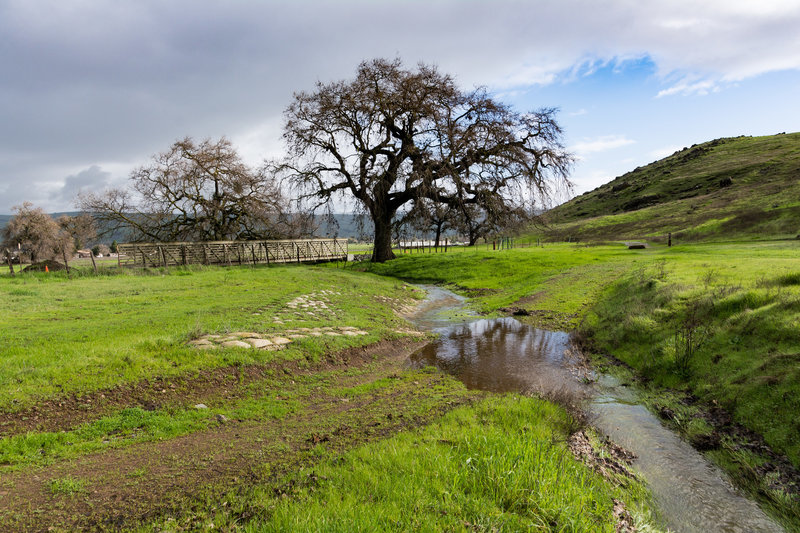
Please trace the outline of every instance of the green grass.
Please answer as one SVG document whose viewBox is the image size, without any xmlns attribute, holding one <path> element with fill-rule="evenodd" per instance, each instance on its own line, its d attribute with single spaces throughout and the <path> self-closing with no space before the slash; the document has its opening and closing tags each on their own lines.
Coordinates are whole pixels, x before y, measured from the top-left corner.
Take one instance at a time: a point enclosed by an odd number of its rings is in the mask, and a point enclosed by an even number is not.
<svg viewBox="0 0 800 533">
<path fill-rule="evenodd" d="M 262 363 L 275 359 L 315 358 L 327 351 L 372 342 L 389 335 L 400 321 L 378 296 L 400 299 L 412 297 L 414 293 L 395 281 L 334 268 L 289 267 L 173 269 L 140 274 L 124 273 L 67 278 L 64 274 L 0 276 L 0 300 L 5 304 L 0 319 L 0 405 L 14 409 L 30 405 L 39 398 L 73 394 L 139 381 L 152 376 L 173 376 L 208 368 L 238 364 Z M 186 342 L 201 334 L 252 331 L 278 334 L 287 328 L 350 325 L 370 332 L 369 336 L 302 339 L 282 352 L 230 349 L 200 351 L 187 346 Z M 312 317 L 289 314 L 282 325 L 272 319 L 286 310 L 286 303 L 298 296 L 327 289 L 338 292 L 327 297 L 335 315 Z"/>
<path fill-rule="evenodd" d="M 795 283 L 800 274 L 797 264 L 798 244 L 778 244 L 703 245 L 676 247 L 663 253 L 664 264 L 655 264 L 630 273 L 608 290 L 584 326 L 599 347 L 630 365 L 660 386 L 690 391 L 704 402 L 719 404 L 732 413 L 736 421 L 761 434 L 774 449 L 788 455 L 795 465 L 800 464 L 800 427 L 796 418 L 800 405 L 800 327 L 800 287 Z M 687 354 L 686 329 L 692 329 L 695 346 Z"/>
<path fill-rule="evenodd" d="M 244 498 L 241 493 L 229 494 L 216 512 L 189 518 L 195 524 L 211 523 L 223 528 L 235 525 L 245 531 L 462 531 L 470 530 L 501 531 L 537 530 L 546 531 L 616 531 L 611 509 L 615 498 L 623 500 L 645 528 L 650 520 L 647 494 L 640 483 L 623 477 L 609 483 L 572 457 L 564 442 L 576 424 L 563 409 L 539 399 L 510 395 L 493 397 L 475 406 L 456 409 L 432 425 L 360 447 L 342 455 L 327 456 L 323 461 L 277 480 L 278 487 L 256 487 Z M 158 528 L 178 529 L 181 520 L 159 524 Z"/>
<path fill-rule="evenodd" d="M 491 313 L 502 307 L 514 305 L 522 298 L 537 294 L 536 302 L 517 304 L 523 307 L 546 309 L 551 312 L 551 319 L 546 323 L 558 329 L 572 329 L 585 311 L 585 307 L 603 287 L 621 273 L 621 269 L 633 255 L 622 246 L 587 247 L 582 245 L 551 244 L 546 246 L 493 251 L 481 248 L 454 248 L 446 254 L 409 254 L 383 264 L 370 264 L 366 267 L 372 272 L 420 283 L 444 284 L 471 298 L 469 303 L 480 312 Z"/>
<path fill-rule="evenodd" d="M 759 137 L 743 137 L 720 139 L 684 149 L 668 157 L 632 171 L 553 210 L 548 216 L 554 227 L 542 233 L 553 239 L 606 239 L 645 238 L 662 242 L 670 231 L 678 241 L 749 239 L 755 240 L 779 236 L 794 237 L 800 230 L 800 205 L 795 199 L 800 193 L 800 183 L 796 180 L 800 169 L 800 133 Z M 721 182 L 731 179 L 730 185 L 722 186 Z"/>
</svg>

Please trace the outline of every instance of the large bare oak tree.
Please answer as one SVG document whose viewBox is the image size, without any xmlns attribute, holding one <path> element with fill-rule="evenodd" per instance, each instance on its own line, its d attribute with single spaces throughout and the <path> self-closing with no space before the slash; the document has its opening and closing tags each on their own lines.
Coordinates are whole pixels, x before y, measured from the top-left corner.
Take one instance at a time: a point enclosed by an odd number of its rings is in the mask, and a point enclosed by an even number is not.
<svg viewBox="0 0 800 533">
<path fill-rule="evenodd" d="M 356 198 L 359 208 L 373 220 L 375 234 L 373 261 L 382 262 L 394 257 L 391 247 L 392 226 L 398 215 L 422 199 L 463 209 L 471 205 L 479 206 L 485 217 L 496 219 L 504 213 L 517 213 L 521 209 L 531 212 L 533 199 L 548 195 L 554 187 L 569 186 L 568 175 L 573 159 L 561 143 L 561 131 L 552 108 L 522 114 L 491 98 L 485 89 L 461 90 L 451 76 L 439 72 L 434 66 L 420 65 L 414 70 L 405 69 L 400 60 L 378 59 L 361 63 L 353 80 L 318 84 L 315 91 L 297 93 L 285 112 L 284 136 L 290 152 L 287 159 L 280 167 L 307 197 L 316 197 L 319 205 L 329 204 L 339 196 Z"/>
</svg>

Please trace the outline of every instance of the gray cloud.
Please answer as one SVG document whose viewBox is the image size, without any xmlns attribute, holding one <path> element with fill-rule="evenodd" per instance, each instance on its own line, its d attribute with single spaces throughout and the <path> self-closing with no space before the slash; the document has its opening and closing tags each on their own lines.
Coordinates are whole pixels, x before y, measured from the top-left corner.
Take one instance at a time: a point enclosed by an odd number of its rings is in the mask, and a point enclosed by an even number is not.
<svg viewBox="0 0 800 533">
<path fill-rule="evenodd" d="M 53 191 L 50 195 L 51 199 L 65 205 L 73 205 L 76 197 L 79 193 L 101 190 L 105 189 L 111 185 L 111 173 L 103 170 L 97 165 L 92 166 L 73 175 L 65 177 L 63 186 L 59 189 Z"/>
<path fill-rule="evenodd" d="M 256 139 L 279 138 L 280 115 L 295 90 L 312 89 L 315 81 L 350 77 L 359 61 L 376 56 L 401 57 L 407 62 L 427 61 L 457 75 L 463 85 L 486 84 L 503 91 L 567 77 L 576 65 L 649 55 L 656 63 L 663 80 L 662 95 L 669 97 L 771 71 L 800 68 L 800 7 L 762 0 L 756 12 L 743 2 L 596 2 L 592 0 L 561 2 L 502 1 L 396 1 L 215 2 L 192 0 L 118 2 L 113 0 L 76 2 L 23 0 L 0 0 L 0 125 L 0 213 L 26 198 L 52 209 L 69 209 L 67 192 L 85 171 L 88 185 L 101 185 L 100 168 L 131 168 L 184 135 Z M 257 147 L 249 146 L 243 151 L 255 155 Z"/>
</svg>

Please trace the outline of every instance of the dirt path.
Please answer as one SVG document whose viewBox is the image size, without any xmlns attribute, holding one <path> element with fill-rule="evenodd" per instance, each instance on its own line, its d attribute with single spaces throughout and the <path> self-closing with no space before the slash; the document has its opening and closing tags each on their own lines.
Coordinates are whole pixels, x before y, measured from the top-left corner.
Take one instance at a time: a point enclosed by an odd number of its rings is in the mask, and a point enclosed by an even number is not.
<svg viewBox="0 0 800 533">
<path fill-rule="evenodd" d="M 28 432 L 45 432 L 66 431 L 123 408 L 138 407 L 150 411 L 169 406 L 185 406 L 217 399 L 235 399 L 241 396 L 246 385 L 265 378 L 277 370 L 298 375 L 346 366 L 363 364 L 377 354 L 388 358 L 419 345 L 416 340 L 398 340 L 381 342 L 330 354 L 317 363 L 310 364 L 305 360 L 286 361 L 280 360 L 261 365 L 231 366 L 201 370 L 195 374 L 170 377 L 157 377 L 132 384 L 40 401 L 34 406 L 15 412 L 0 412 L 0 438 Z"/>
<path fill-rule="evenodd" d="M 302 373 L 369 365 L 368 373 L 354 374 L 340 373 L 314 394 L 303 410 L 287 418 L 255 422 L 227 421 L 207 430 L 160 442 L 139 444 L 85 456 L 46 467 L 0 474 L 0 523 L 3 531 L 40 531 L 117 529 L 185 510 L 192 499 L 225 492 L 234 488 L 273 481 L 277 475 L 312 459 L 309 450 L 322 443 L 327 450 L 341 451 L 363 442 L 387 436 L 407 428 L 426 423 L 446 411 L 475 397 L 453 388 L 440 386 L 448 379 L 435 373 L 418 373 L 411 382 L 398 376 L 406 355 L 420 344 L 408 341 L 395 341 L 349 351 L 317 365 L 313 369 L 295 370 Z M 219 369 L 197 377 L 198 390 L 187 383 L 161 394 L 192 401 L 201 390 L 219 394 L 236 394 L 236 387 L 229 386 L 231 369 Z M 371 392 L 346 399 L 330 393 L 338 387 L 348 387 L 389 377 L 398 377 L 389 385 Z M 82 489 L 72 494 L 54 494 L 50 483 L 61 478 L 81 480 Z M 246 371 L 246 380 L 254 381 L 267 373 L 263 368 L 258 372 Z M 57 409 L 38 422 L 56 424 Z M 286 387 L 291 387 L 293 380 L 287 375 Z M 144 390 L 163 390 L 154 385 Z"/>
</svg>

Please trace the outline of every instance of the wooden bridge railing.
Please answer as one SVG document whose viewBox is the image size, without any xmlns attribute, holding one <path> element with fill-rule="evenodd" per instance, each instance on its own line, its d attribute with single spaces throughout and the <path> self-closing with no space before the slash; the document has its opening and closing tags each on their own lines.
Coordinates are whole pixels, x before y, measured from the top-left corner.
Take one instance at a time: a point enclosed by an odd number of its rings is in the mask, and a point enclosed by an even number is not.
<svg viewBox="0 0 800 533">
<path fill-rule="evenodd" d="M 121 266 L 145 267 L 173 266 L 194 264 L 217 265 L 267 264 L 280 263 L 347 260 L 348 248 L 346 239 L 311 239 L 303 240 L 249 241 L 180 242 L 162 243 L 126 243 L 118 245 Z"/>
</svg>

